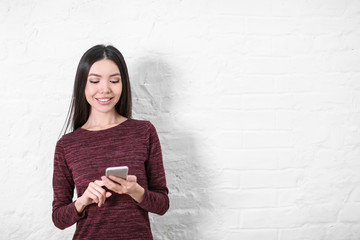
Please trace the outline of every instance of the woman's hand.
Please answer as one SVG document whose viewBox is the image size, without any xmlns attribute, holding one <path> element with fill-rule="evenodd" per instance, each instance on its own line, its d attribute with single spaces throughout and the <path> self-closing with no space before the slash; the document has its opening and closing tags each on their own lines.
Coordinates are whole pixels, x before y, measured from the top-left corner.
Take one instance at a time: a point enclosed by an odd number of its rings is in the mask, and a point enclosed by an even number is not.
<svg viewBox="0 0 360 240">
<path fill-rule="evenodd" d="M 85 209 L 85 207 L 91 204 L 96 203 L 98 204 L 98 207 L 101 207 L 104 203 L 106 199 L 112 195 L 110 192 L 106 192 L 105 189 L 102 188 L 104 185 L 103 181 L 97 180 L 93 182 L 90 182 L 87 188 L 81 197 L 80 197 L 76 200 L 75 205 L 77 212 L 80 213 Z"/>
<path fill-rule="evenodd" d="M 127 180 L 113 176 L 109 176 L 109 178 L 105 177 L 106 176 L 101 177 L 102 181 L 107 188 L 119 194 L 127 194 L 131 196 L 135 201 L 140 202 L 143 200 L 144 195 L 145 191 L 137 182 L 137 177 L 134 175 L 128 175 L 126 179 Z"/>
</svg>

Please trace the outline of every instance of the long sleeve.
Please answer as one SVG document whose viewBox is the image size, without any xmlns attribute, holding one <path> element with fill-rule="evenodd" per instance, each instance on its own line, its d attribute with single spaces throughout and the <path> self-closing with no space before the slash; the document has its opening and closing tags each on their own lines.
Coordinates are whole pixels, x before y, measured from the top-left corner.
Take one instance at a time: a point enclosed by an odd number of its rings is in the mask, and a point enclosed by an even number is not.
<svg viewBox="0 0 360 240">
<path fill-rule="evenodd" d="M 161 148 L 160 142 L 155 128 L 150 122 L 149 127 L 147 132 L 148 152 L 148 159 L 146 162 L 146 171 L 148 183 L 148 189 L 145 189 L 144 198 L 139 204 L 140 207 L 149 212 L 155 213 L 161 215 L 165 214 L 169 207 L 168 189 L 166 185 L 166 178 L 163 163 Z"/>
<path fill-rule="evenodd" d="M 52 219 L 55 226 L 61 229 L 64 229 L 72 225 L 82 218 L 85 214 L 79 215 L 77 213 L 74 202 L 72 201 L 74 190 L 74 182 L 70 171 L 66 163 L 64 149 L 60 138 L 56 146 L 54 160 L 53 185 L 53 194 L 54 196 L 52 206 Z"/>
</svg>

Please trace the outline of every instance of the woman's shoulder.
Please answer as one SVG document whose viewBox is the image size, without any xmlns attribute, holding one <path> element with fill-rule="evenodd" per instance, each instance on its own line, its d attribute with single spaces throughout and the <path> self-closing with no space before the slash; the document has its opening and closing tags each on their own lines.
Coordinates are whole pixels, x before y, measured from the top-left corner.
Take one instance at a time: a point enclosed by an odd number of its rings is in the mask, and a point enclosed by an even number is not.
<svg viewBox="0 0 360 240">
<path fill-rule="evenodd" d="M 148 120 L 130 119 L 128 119 L 128 124 L 126 125 L 130 128 L 132 128 L 147 132 L 152 131 L 156 131 L 155 126 Z"/>
<path fill-rule="evenodd" d="M 133 118 L 128 118 L 129 123 L 133 124 L 134 125 L 146 125 L 150 123 L 150 121 L 146 120 L 137 119 Z"/>
<path fill-rule="evenodd" d="M 60 143 L 64 145 L 65 144 L 70 142 L 77 141 L 81 136 L 80 131 L 81 133 L 81 128 L 79 128 L 71 132 L 67 133 L 66 133 L 60 137 L 60 140 L 59 138 L 58 143 Z"/>
<path fill-rule="evenodd" d="M 154 125 L 148 120 L 143 120 L 130 118 L 126 121 L 129 121 L 129 125 L 132 126 L 145 127 L 149 127 Z"/>
</svg>

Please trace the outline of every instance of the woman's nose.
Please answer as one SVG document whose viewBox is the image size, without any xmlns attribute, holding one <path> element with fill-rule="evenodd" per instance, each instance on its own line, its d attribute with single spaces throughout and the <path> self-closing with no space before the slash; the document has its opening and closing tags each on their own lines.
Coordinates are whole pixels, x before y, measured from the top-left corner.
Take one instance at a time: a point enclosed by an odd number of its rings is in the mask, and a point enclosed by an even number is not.
<svg viewBox="0 0 360 240">
<path fill-rule="evenodd" d="M 103 81 L 100 85 L 100 90 L 99 88 L 100 92 L 101 93 L 106 93 L 110 92 L 110 89 L 107 81 Z"/>
</svg>

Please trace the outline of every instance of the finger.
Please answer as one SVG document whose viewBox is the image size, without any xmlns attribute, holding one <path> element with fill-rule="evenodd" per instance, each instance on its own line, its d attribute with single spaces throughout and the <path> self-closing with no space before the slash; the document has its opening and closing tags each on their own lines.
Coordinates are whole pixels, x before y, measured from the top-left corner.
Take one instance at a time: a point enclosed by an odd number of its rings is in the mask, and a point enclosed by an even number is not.
<svg viewBox="0 0 360 240">
<path fill-rule="evenodd" d="M 92 188 L 99 192 L 100 194 L 105 195 L 105 191 L 106 193 L 105 189 L 101 188 L 103 187 L 98 185 L 95 183 L 96 182 L 90 184 L 91 189 Z M 100 182 L 102 183 L 100 184 L 103 184 L 102 181 L 97 181 Z"/>
<path fill-rule="evenodd" d="M 89 190 L 91 190 L 91 192 L 97 196 L 98 196 L 99 203 L 98 201 L 99 208 L 103 203 L 104 203 L 106 198 L 105 199 L 105 195 L 106 191 L 101 187 L 94 183 L 91 183 L 90 186 Z"/>
<path fill-rule="evenodd" d="M 96 189 L 95 190 L 100 192 L 101 196 L 101 198 L 99 202 L 99 207 L 105 203 L 107 197 L 108 198 L 113 194 L 110 192 L 106 192 L 105 189 L 96 187 Z M 98 180 L 93 183 L 98 184 L 102 186 L 105 186 L 105 184 L 101 181 Z"/>
<path fill-rule="evenodd" d="M 92 203 L 98 203 L 98 197 L 94 194 L 88 189 L 84 194 L 87 198 L 92 200 Z"/>
<path fill-rule="evenodd" d="M 103 176 L 101 177 L 103 184 L 104 182 L 104 186 L 107 186 L 105 187 L 109 186 L 110 183 L 114 183 L 114 182 L 110 180 L 110 179 L 105 176 Z"/>
<path fill-rule="evenodd" d="M 117 183 L 108 179 L 109 178 L 103 177 L 102 178 L 104 183 L 107 188 L 115 192 L 120 193 L 121 193 L 120 191 L 120 187 L 122 187 Z"/>
<path fill-rule="evenodd" d="M 86 195 L 94 201 L 92 202 L 98 203 L 99 201 L 98 196 L 96 194 L 95 192 L 94 194 L 93 185 L 95 183 L 91 182 L 90 182 L 86 190 L 85 189 L 85 194 L 88 194 Z"/>
<path fill-rule="evenodd" d="M 98 206 L 101 206 L 102 202 L 101 198 L 101 194 L 97 191 L 94 189 L 89 188 L 89 190 L 88 190 L 91 195 L 93 196 L 92 198 L 95 202 L 96 204 L 97 202 Z"/>
<path fill-rule="evenodd" d="M 112 175 L 109 176 L 109 177 L 111 180 L 116 182 L 122 185 L 125 184 L 126 184 L 126 180 Z"/>
<path fill-rule="evenodd" d="M 137 177 L 134 175 L 128 175 L 126 180 L 130 182 L 137 182 Z"/>
<path fill-rule="evenodd" d="M 102 182 L 104 181 L 96 180 L 93 182 L 98 186 L 102 188 L 95 188 L 103 195 L 102 199 L 102 203 L 100 204 L 104 204 L 107 197 L 106 198 L 106 194 L 107 192 L 102 187 L 106 185 Z"/>
<path fill-rule="evenodd" d="M 104 184 L 103 181 L 97 180 L 96 180 L 93 182 L 97 185 L 101 187 L 105 185 Z"/>
</svg>

